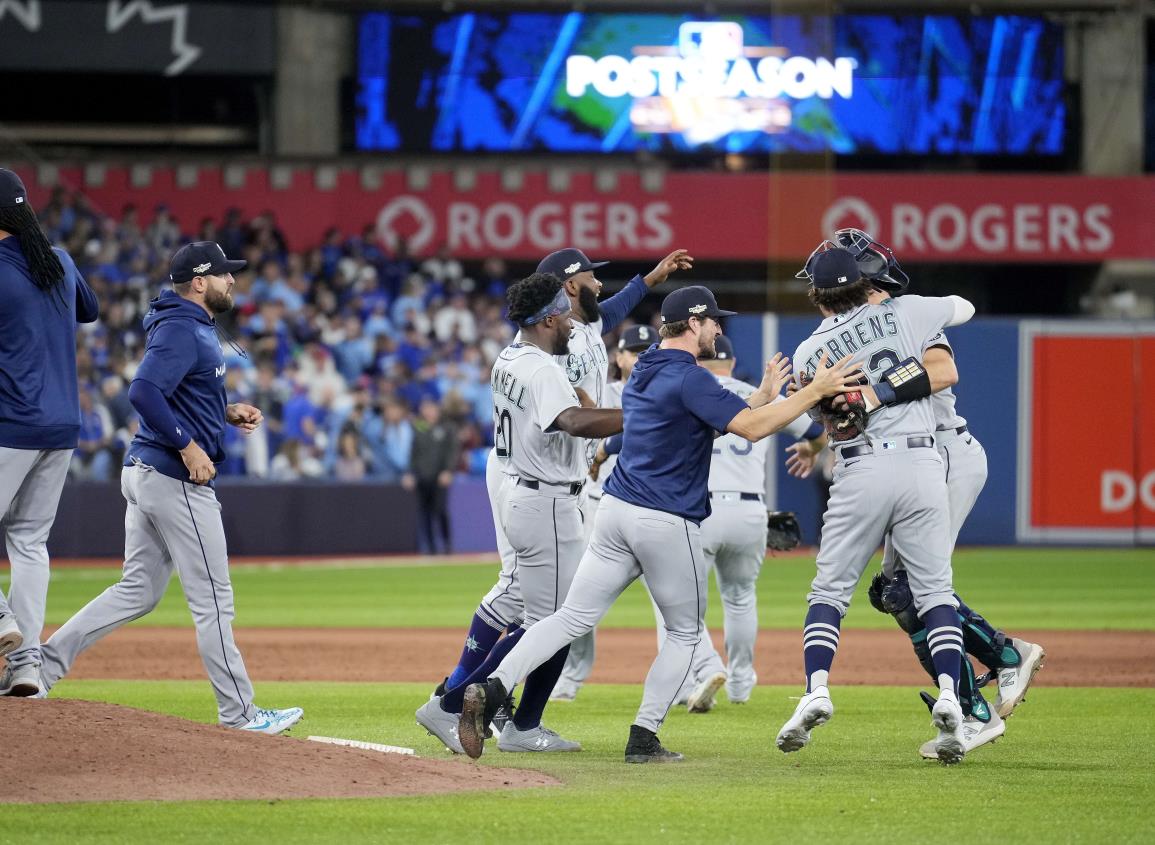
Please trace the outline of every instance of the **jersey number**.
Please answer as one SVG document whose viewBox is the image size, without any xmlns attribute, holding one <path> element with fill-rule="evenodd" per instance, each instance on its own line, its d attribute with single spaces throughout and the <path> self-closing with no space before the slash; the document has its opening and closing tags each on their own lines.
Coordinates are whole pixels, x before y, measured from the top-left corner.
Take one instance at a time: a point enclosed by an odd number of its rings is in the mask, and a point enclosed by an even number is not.
<svg viewBox="0 0 1155 845">
<path fill-rule="evenodd" d="M 736 456 L 744 456 L 750 454 L 754 445 L 749 441 L 739 438 L 740 444 L 730 443 L 728 446 L 729 450 Z M 713 454 L 721 454 L 722 450 L 717 447 L 713 447 Z"/>
<path fill-rule="evenodd" d="M 896 366 L 900 363 L 900 359 L 895 351 L 888 348 L 877 350 L 868 360 L 867 367 L 870 371 L 877 374 Z"/>
<path fill-rule="evenodd" d="M 498 458 L 509 458 L 511 454 L 512 438 L 512 423 L 511 416 L 508 410 L 499 410 L 495 405 L 494 409 L 495 423 L 495 451 Z"/>
</svg>

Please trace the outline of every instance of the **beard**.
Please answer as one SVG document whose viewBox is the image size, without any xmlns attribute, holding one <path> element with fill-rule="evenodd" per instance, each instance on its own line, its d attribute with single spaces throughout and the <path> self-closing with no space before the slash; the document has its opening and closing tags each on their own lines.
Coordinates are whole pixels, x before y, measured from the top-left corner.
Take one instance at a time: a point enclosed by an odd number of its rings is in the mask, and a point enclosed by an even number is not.
<svg viewBox="0 0 1155 845">
<path fill-rule="evenodd" d="M 584 322 L 589 323 L 594 323 L 599 319 L 600 315 L 598 304 L 597 294 L 590 288 L 584 286 L 579 288 L 578 295 L 578 309 L 579 315 Z"/>
<path fill-rule="evenodd" d="M 231 293 L 208 289 L 205 293 L 205 303 L 212 312 L 216 314 L 221 314 L 232 310 L 234 306 L 234 301 Z"/>
<path fill-rule="evenodd" d="M 716 351 L 714 338 L 710 338 L 707 342 L 703 336 L 699 336 L 697 360 L 711 360 L 716 358 Z"/>
<path fill-rule="evenodd" d="M 557 356 L 569 354 L 569 349 L 570 333 L 559 331 L 555 337 L 551 354 Z"/>
</svg>

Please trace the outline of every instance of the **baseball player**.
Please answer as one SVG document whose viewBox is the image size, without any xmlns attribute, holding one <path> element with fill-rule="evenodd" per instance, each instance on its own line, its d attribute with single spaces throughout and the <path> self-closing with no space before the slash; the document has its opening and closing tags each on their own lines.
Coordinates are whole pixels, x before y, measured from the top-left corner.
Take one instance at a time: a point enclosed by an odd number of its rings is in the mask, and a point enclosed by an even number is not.
<svg viewBox="0 0 1155 845">
<path fill-rule="evenodd" d="M 620 372 L 620 380 L 607 383 L 604 395 L 606 407 L 621 407 L 621 395 L 640 354 L 658 341 L 658 332 L 646 324 L 626 328 L 619 341 L 615 360 Z M 573 701 L 592 670 L 595 657 L 595 632 L 591 631 L 573 641 L 562 675 L 551 696 L 551 700 Z M 590 479 L 587 483 L 583 517 L 587 540 L 591 534 L 597 510 L 603 495 L 603 485 L 616 462 L 616 455 L 608 455 L 602 442 L 592 442 L 594 452 L 590 459 Z"/>
<path fill-rule="evenodd" d="M 76 323 L 96 321 L 99 303 L 65 250 L 53 248 L 42 232 L 23 183 L 14 172 L 0 168 L 0 448 L 0 512 L 11 570 L 11 585 L 8 600 L 0 591 L 0 656 L 7 655 L 7 663 L 0 677 L 0 695 L 31 696 L 40 693 L 40 634 L 43 626 L 49 578 L 49 560 L 46 544 L 78 437 L 80 419 L 76 359 Z"/>
<path fill-rule="evenodd" d="M 221 508 L 212 485 L 217 463 L 224 459 L 224 430 L 226 423 L 248 432 L 256 429 L 264 419 L 257 407 L 226 403 L 225 368 L 214 316 L 232 310 L 233 273 L 245 267 L 245 261 L 227 259 L 219 244 L 196 241 L 177 250 L 169 267 L 173 287 L 154 299 L 143 323 L 148 334 L 144 356 L 130 385 L 129 397 L 140 418 L 140 427 L 127 452 L 120 482 L 126 502 L 124 571 L 120 580 L 86 605 L 44 644 L 42 675 L 46 691 L 63 678 L 83 651 L 117 628 L 150 612 L 161 600 L 175 567 L 195 624 L 198 648 L 217 700 L 221 725 L 269 734 L 280 734 L 302 719 L 302 708 L 264 709 L 253 704 L 253 688 L 231 631 L 234 610 Z"/>
<path fill-rule="evenodd" d="M 794 358 L 801 373 L 808 376 L 819 368 L 819 354 L 847 354 L 878 382 L 876 401 L 883 405 L 871 415 L 868 429 L 827 427 L 835 441 L 836 465 L 804 630 L 805 694 L 777 736 L 777 746 L 784 752 L 798 751 L 810 741 L 810 731 L 834 715 L 827 680 L 839 640 L 840 623 L 870 556 L 889 530 L 896 551 L 907 566 L 914 606 L 927 631 L 927 642 L 940 694 L 931 711 L 939 734 L 935 742 L 936 755 L 944 763 L 958 763 L 966 753 L 961 734 L 963 715 L 958 698 L 963 642 L 951 580 L 949 506 L 942 460 L 935 447 L 930 377 L 919 361 L 930 340 L 947 327 L 968 321 L 974 313 L 973 305 L 960 297 L 906 297 L 875 306 L 867 302 L 874 284 L 863 276 L 853 253 L 839 246 L 815 253 L 808 262 L 812 300 L 826 319 L 799 347 Z"/>
<path fill-rule="evenodd" d="M 719 319 L 734 313 L 720 310 L 710 290 L 692 285 L 669 294 L 662 303 L 661 346 L 641 356 L 623 392 L 624 434 L 619 460 L 606 483 L 592 537 L 562 608 L 529 630 L 485 682 L 466 687 L 458 734 L 463 750 L 474 759 L 482 754 L 487 724 L 509 688 L 550 660 L 573 639 L 592 629 L 628 584 L 643 574 L 667 624 L 667 638 L 647 676 L 643 700 L 626 746 L 625 761 L 636 763 L 681 760 L 661 745 L 656 733 L 690 670 L 699 641 L 706 573 L 699 524 L 710 512 L 706 483 L 715 433 L 729 431 L 755 442 L 774 433 L 823 396 L 839 393 L 854 380 L 847 369 L 848 359 L 826 369 L 808 387 L 781 403 L 768 402 L 786 380 L 790 363 L 778 355 L 771 361 L 754 409 L 697 365 L 697 355 L 710 353 L 721 330 Z"/>
<path fill-rule="evenodd" d="M 691 677 L 687 680 L 685 701 L 688 711 L 702 714 L 713 708 L 716 694 L 724 683 L 731 703 L 746 703 L 758 680 L 752 664 L 758 626 L 755 586 L 767 551 L 767 506 L 773 499 L 772 485 L 774 468 L 769 438 L 754 443 L 728 433 L 714 442 L 708 484 L 712 514 L 701 523 L 702 547 L 707 567 L 714 571 L 724 612 L 725 666 L 714 647 L 703 616 L 701 623 L 703 634 Z M 715 340 L 715 356 L 700 359 L 699 364 L 712 373 L 722 387 L 747 400 L 758 389 L 732 377 L 736 361 L 732 344 L 724 335 Z M 783 428 L 791 437 L 808 439 L 818 447 L 826 441 L 822 427 L 804 414 Z"/>
<path fill-rule="evenodd" d="M 584 407 L 569 379 L 554 357 L 569 353 L 572 305 L 560 279 L 550 274 L 536 273 L 510 287 L 508 317 L 520 326 L 518 338 L 498 356 L 491 377 L 495 416 L 495 454 L 506 477 L 500 496 L 500 523 L 513 552 L 524 609 L 524 625 L 497 643 L 473 676 L 484 678 L 536 623 L 554 612 L 565 598 L 585 544 L 579 502 L 587 469 L 583 438 L 601 438 L 622 430 L 621 410 Z M 582 750 L 580 745 L 541 725 L 542 714 L 568 653 L 563 643 L 528 676 L 520 701 L 498 739 L 499 750 L 517 752 L 561 752 Z M 464 745 L 455 729 L 468 686 L 462 684 L 427 702 L 417 713 L 418 722 L 456 752 Z M 489 713 L 487 729 L 496 713 Z"/>
<path fill-rule="evenodd" d="M 1006 731 L 1003 721 L 1023 699 L 1036 671 L 1042 666 L 1046 654 L 1040 645 L 1004 635 L 968 606 L 956 593 L 966 652 L 976 657 L 1000 683 L 993 712 L 983 697 L 969 659 L 963 659 L 959 696 L 964 713 L 962 733 L 967 753 L 998 738 Z M 936 446 L 944 462 L 949 503 L 952 554 L 960 531 L 986 481 L 988 467 L 985 451 L 956 410 L 952 385 L 957 381 L 953 350 L 943 332 L 930 339 L 923 363 L 932 374 L 936 364 L 950 373 L 942 382 L 946 386 L 932 393 L 931 400 L 936 426 Z M 920 661 L 930 671 L 925 629 L 911 608 L 908 577 L 889 537 L 886 541 L 882 576 L 876 576 L 870 590 L 872 603 L 882 612 L 891 613 L 911 638 Z M 906 292 L 910 282 L 890 250 L 859 229 L 843 229 L 836 233 L 835 240 L 854 253 L 860 267 L 876 287 L 869 297 L 871 305 L 883 305 L 888 299 Z M 919 750 L 923 757 L 936 757 L 930 741 Z"/>
<path fill-rule="evenodd" d="M 593 272 L 609 262 L 593 262 L 578 248 L 566 248 L 549 254 L 539 264 L 536 272 L 552 274 L 563 281 L 563 288 L 571 303 L 571 322 L 573 329 L 568 353 L 557 357 L 571 384 L 589 398 L 595 406 L 602 406 L 608 374 L 608 361 L 602 335 L 614 330 L 644 298 L 651 288 L 665 281 L 671 273 L 692 268 L 693 259 L 684 248 L 668 254 L 647 276 L 634 276 L 621 291 L 603 302 L 597 301 L 603 286 Z M 434 692 L 435 697 L 459 686 L 486 658 L 503 633 L 517 630 L 523 619 L 522 601 L 517 578 L 517 563 L 499 521 L 505 477 L 495 447 L 487 458 L 486 481 L 494 521 L 501 566 L 498 580 L 481 601 L 472 619 L 458 664 Z M 586 676 L 593 661 L 593 635 L 587 641 L 579 644 L 582 679 Z M 587 533 L 593 521 L 593 512 L 583 499 L 583 518 Z M 496 716 L 495 723 L 499 731 L 504 725 L 511 701 Z"/>
</svg>

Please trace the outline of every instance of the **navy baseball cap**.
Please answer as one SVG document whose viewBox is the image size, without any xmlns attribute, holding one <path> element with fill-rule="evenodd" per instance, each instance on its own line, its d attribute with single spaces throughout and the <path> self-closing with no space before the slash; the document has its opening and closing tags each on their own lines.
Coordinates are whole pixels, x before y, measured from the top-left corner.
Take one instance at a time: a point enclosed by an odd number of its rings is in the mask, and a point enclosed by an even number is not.
<svg viewBox="0 0 1155 845">
<path fill-rule="evenodd" d="M 554 252 L 542 259 L 536 269 L 538 273 L 552 274 L 563 281 L 579 273 L 595 269 L 607 265 L 609 261 L 593 262 L 580 250 L 575 248 L 566 248 Z"/>
<path fill-rule="evenodd" d="M 714 345 L 715 349 L 715 353 L 712 358 L 706 359 L 699 358 L 699 360 L 733 360 L 735 356 L 733 347 L 731 341 L 723 335 L 718 335 L 715 339 Z"/>
<path fill-rule="evenodd" d="M 617 346 L 618 350 L 639 351 L 644 351 L 659 340 L 658 331 L 647 325 L 635 325 L 624 330 Z"/>
<path fill-rule="evenodd" d="M 195 275 L 220 275 L 237 272 L 245 267 L 247 262 L 243 260 L 228 260 L 222 249 L 217 243 L 209 241 L 187 243 L 174 254 L 170 264 L 170 280 L 175 284 L 190 282 Z"/>
<path fill-rule="evenodd" d="M 11 170 L 0 168 L 0 207 L 6 208 L 19 206 L 27 203 L 27 191 L 25 185 L 17 174 Z"/>
<path fill-rule="evenodd" d="M 827 289 L 841 287 L 853 284 L 859 281 L 862 275 L 854 254 L 845 248 L 836 247 L 817 254 L 814 259 L 812 269 L 813 283 L 814 287 Z"/>
<path fill-rule="evenodd" d="M 661 306 L 661 318 L 663 323 L 670 323 L 688 320 L 691 317 L 704 317 L 718 318 L 732 316 L 738 313 L 720 309 L 712 292 L 703 286 L 693 285 L 676 290 L 667 295 Z"/>
</svg>

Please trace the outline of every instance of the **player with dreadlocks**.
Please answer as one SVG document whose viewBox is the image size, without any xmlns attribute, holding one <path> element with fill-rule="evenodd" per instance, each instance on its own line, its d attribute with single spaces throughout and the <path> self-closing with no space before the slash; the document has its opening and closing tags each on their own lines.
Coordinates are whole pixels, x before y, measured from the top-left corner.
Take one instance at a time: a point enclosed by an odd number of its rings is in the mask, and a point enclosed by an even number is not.
<svg viewBox="0 0 1155 845">
<path fill-rule="evenodd" d="M 50 571 L 46 544 L 78 437 L 80 418 L 77 381 L 75 327 L 77 322 L 94 322 L 98 316 L 97 299 L 64 249 L 53 248 L 43 233 L 18 174 L 0 168 L 0 511 L 11 568 L 10 603 L 0 592 L 0 655 L 7 655 L 7 664 L 0 678 L 0 695 L 31 696 L 40 693 L 40 640 Z"/>
</svg>

